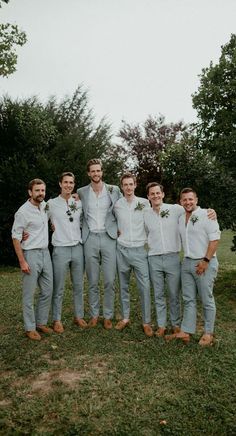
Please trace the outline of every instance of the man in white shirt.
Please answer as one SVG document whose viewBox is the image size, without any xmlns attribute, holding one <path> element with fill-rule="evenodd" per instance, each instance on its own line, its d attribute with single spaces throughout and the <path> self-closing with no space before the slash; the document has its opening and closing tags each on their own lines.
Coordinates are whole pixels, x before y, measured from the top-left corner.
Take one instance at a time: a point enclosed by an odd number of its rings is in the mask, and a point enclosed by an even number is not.
<svg viewBox="0 0 236 436">
<path fill-rule="evenodd" d="M 148 236 L 148 258 L 151 281 L 153 286 L 158 328 L 155 334 L 159 337 L 163 337 L 166 331 L 167 321 L 167 307 L 165 295 L 165 282 L 167 283 L 169 296 L 170 322 L 172 326 L 173 332 L 176 333 L 180 330 L 181 315 L 180 310 L 180 259 L 179 254 L 181 247 L 181 243 L 178 228 L 178 222 L 180 215 L 184 213 L 182 206 L 163 203 L 164 193 L 163 186 L 155 182 L 151 182 L 146 186 L 147 196 L 153 207 L 145 212 L 144 217 L 145 226 Z"/>
<path fill-rule="evenodd" d="M 87 172 L 91 182 L 90 184 L 77 190 L 78 195 L 81 200 L 83 209 L 82 232 L 82 238 L 84 246 L 85 261 L 85 265 L 89 288 L 89 301 L 91 318 L 88 324 L 91 327 L 95 327 L 98 322 L 100 308 L 99 289 L 100 265 L 103 273 L 104 291 L 103 309 L 104 323 L 104 328 L 108 330 L 112 328 L 112 320 L 114 313 L 114 301 L 115 295 L 114 288 L 114 284 L 116 272 L 116 253 L 117 223 L 113 211 L 115 203 L 122 195 L 118 186 L 112 185 L 108 185 L 102 181 L 102 162 L 98 159 L 91 159 L 87 164 Z"/>
<path fill-rule="evenodd" d="M 46 184 L 40 179 L 35 179 L 29 182 L 28 188 L 29 198 L 16 212 L 12 230 L 12 236 L 14 248 L 19 261 L 20 267 L 23 274 L 23 311 L 24 325 L 27 337 L 32 340 L 40 340 L 41 336 L 39 332 L 46 333 L 51 333 L 52 331 L 47 325 L 53 287 L 53 279 L 51 259 L 48 248 L 48 220 L 45 208 L 46 204 L 44 200 L 46 191 Z M 35 311 L 34 308 L 34 294 L 37 286 L 39 287 L 39 295 Z M 22 236 L 23 232 L 27 232 L 28 236 L 26 240 L 22 241 Z"/>
<path fill-rule="evenodd" d="M 149 273 L 147 255 L 147 250 L 145 246 L 147 238 L 144 226 L 144 210 L 151 208 L 147 199 L 141 198 L 135 196 L 136 180 L 135 176 L 128 172 L 121 177 L 121 187 L 125 197 L 118 200 L 115 205 L 114 210 L 117 219 L 119 236 L 117 242 L 117 262 L 118 274 L 120 285 L 120 297 L 122 316 L 122 320 L 118 322 L 115 328 L 121 332 L 130 322 L 130 307 L 129 284 L 131 271 L 133 270 L 135 275 L 140 295 L 141 302 L 143 329 L 145 334 L 150 337 L 154 334 L 150 324 L 151 320 L 150 289 Z"/>
<path fill-rule="evenodd" d="M 73 173 L 69 172 L 65 172 L 60 176 L 59 183 L 61 191 L 59 196 L 47 202 L 48 216 L 52 224 L 54 229 L 52 237 L 53 252 L 52 256 L 54 281 L 52 303 L 53 330 L 57 333 L 63 333 L 64 329 L 61 319 L 62 305 L 66 275 L 69 269 L 73 287 L 74 311 L 74 323 L 82 328 L 87 328 L 87 324 L 84 318 L 83 282 L 84 280 L 84 258 L 80 225 L 80 219 L 82 211 L 82 205 L 80 201 L 76 201 L 72 196 L 75 184 L 75 178 Z"/>
<path fill-rule="evenodd" d="M 184 251 L 184 257 L 181 270 L 182 288 L 184 307 L 183 319 L 180 332 L 173 336 L 186 342 L 190 341 L 190 335 L 195 333 L 196 328 L 197 308 L 197 294 L 199 294 L 203 307 L 204 329 L 204 333 L 199 342 L 203 346 L 212 345 L 216 310 L 215 302 L 213 292 L 214 281 L 217 275 L 218 267 L 218 262 L 216 256 L 216 251 L 220 237 L 220 233 L 219 226 L 216 220 L 213 221 L 208 218 L 206 210 L 202 209 L 197 205 L 198 201 L 196 192 L 190 188 L 186 188 L 181 191 L 180 197 L 180 201 L 185 210 L 185 214 L 180 217 L 179 224 L 179 230 Z"/>
</svg>

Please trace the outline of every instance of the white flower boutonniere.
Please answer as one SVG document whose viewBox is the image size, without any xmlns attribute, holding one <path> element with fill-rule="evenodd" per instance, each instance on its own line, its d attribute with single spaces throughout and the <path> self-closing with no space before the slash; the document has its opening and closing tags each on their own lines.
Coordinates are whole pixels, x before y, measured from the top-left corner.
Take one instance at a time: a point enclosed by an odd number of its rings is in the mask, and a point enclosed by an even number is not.
<svg viewBox="0 0 236 436">
<path fill-rule="evenodd" d="M 113 188 L 114 190 L 113 186 L 109 185 L 107 188 L 110 193 L 112 194 L 113 192 Z"/>
<path fill-rule="evenodd" d="M 138 202 L 134 210 L 136 211 L 137 210 L 141 211 L 145 208 L 145 204 Z"/>
<path fill-rule="evenodd" d="M 162 210 L 160 213 L 161 218 L 165 218 L 163 217 L 168 218 L 169 217 L 169 213 L 170 213 L 169 209 L 165 209 L 167 210 Z"/>
<path fill-rule="evenodd" d="M 199 220 L 198 216 L 194 215 L 192 215 L 190 219 L 190 221 L 191 221 L 193 225 Z"/>
</svg>

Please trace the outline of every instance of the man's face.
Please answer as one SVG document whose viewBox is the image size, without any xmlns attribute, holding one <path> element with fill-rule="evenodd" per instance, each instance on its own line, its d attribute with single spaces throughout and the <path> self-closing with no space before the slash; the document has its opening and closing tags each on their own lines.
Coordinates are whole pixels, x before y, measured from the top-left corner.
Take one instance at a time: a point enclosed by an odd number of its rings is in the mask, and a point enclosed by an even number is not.
<svg viewBox="0 0 236 436">
<path fill-rule="evenodd" d="M 71 195 L 74 189 L 75 184 L 74 179 L 73 177 L 69 176 L 64 176 L 61 182 L 59 182 L 59 183 L 61 190 L 61 195 L 64 196 Z"/>
<path fill-rule="evenodd" d="M 29 195 L 31 198 L 32 202 L 36 204 L 40 204 L 45 198 L 46 192 L 46 186 L 43 184 L 35 184 L 34 186 L 33 184 L 32 190 L 28 190 Z"/>
<path fill-rule="evenodd" d="M 184 208 L 186 212 L 190 213 L 194 211 L 197 207 L 198 198 L 197 197 L 195 193 L 191 192 L 187 193 L 183 193 L 181 196 L 180 202 L 181 204 Z"/>
<path fill-rule="evenodd" d="M 161 206 L 165 194 L 161 190 L 159 186 L 155 186 L 150 188 L 149 187 L 149 192 L 147 196 L 149 201 L 151 202 L 153 208 Z"/>
<path fill-rule="evenodd" d="M 136 189 L 136 184 L 133 179 L 134 178 L 126 178 L 124 179 L 123 179 L 121 187 L 125 197 L 130 197 L 134 195 L 135 187 Z"/>
<path fill-rule="evenodd" d="M 88 176 L 90 177 L 91 181 L 95 183 L 99 183 L 102 179 L 103 171 L 102 173 L 101 165 L 99 164 L 94 164 L 90 166 L 90 170 L 88 172 Z"/>
</svg>

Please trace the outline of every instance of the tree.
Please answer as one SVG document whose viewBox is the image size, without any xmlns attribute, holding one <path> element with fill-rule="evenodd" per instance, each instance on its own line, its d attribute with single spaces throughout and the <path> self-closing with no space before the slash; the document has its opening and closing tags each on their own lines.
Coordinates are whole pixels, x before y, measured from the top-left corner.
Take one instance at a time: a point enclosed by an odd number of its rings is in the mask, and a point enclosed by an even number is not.
<svg viewBox="0 0 236 436">
<path fill-rule="evenodd" d="M 9 23 L 0 24 L 0 76 L 6 77 L 15 72 L 17 63 L 17 55 L 15 46 L 23 46 L 27 40 L 26 35 L 24 31 L 20 31 L 17 25 L 13 25 Z M 10 0 L 2 0 L 0 3 L 0 9 L 2 6 L 2 1 L 7 4 Z"/>
<path fill-rule="evenodd" d="M 43 179 L 47 184 L 47 198 L 58 195 L 58 177 L 62 171 L 71 171 L 75 173 L 77 185 L 81 186 L 87 183 L 86 161 L 97 156 L 103 159 L 107 182 L 115 183 L 118 179 L 123 165 L 119 146 L 112 145 L 110 127 L 103 119 L 97 126 L 95 123 L 92 111 L 88 108 L 88 94 L 79 86 L 73 96 L 65 98 L 61 103 L 57 103 L 55 98 L 51 98 L 44 106 L 34 97 L 21 101 L 13 101 L 5 96 L 0 102 L 0 195 L 1 199 L 0 208 L 0 240 L 2 248 L 0 252 L 0 263 L 15 263 L 15 258 L 12 247 L 10 231 L 15 210 L 27 199 L 27 185 L 29 180 L 38 177 Z"/>
<path fill-rule="evenodd" d="M 132 168 L 138 179 L 138 185 L 137 192 L 141 195 L 146 196 L 145 187 L 148 182 L 153 181 L 164 183 L 164 179 L 163 170 L 161 162 L 161 155 L 171 145 L 179 143 L 187 127 L 182 122 L 166 124 L 163 116 L 162 115 L 158 117 L 149 116 L 145 122 L 141 125 L 136 125 L 132 126 L 124 121 L 119 133 L 119 136 L 122 140 L 123 146 L 126 151 L 127 159 L 127 166 Z"/>
<path fill-rule="evenodd" d="M 203 150 L 210 152 L 215 159 L 217 164 L 222 168 L 221 188 L 222 192 L 215 206 L 217 209 L 221 207 L 222 196 L 227 206 L 225 212 L 221 217 L 221 222 L 224 227 L 236 230 L 236 130 L 236 35 L 232 34 L 229 42 L 225 45 L 221 47 L 221 54 L 218 64 L 215 65 L 211 62 L 209 67 L 202 70 L 200 78 L 200 85 L 197 92 L 193 96 L 193 106 L 197 111 L 199 121 L 197 127 L 197 134 L 199 143 Z M 231 186 L 224 189 L 228 179 L 231 179 Z M 220 183 L 215 177 L 215 184 Z M 230 210 L 230 223 L 228 217 Z"/>
</svg>

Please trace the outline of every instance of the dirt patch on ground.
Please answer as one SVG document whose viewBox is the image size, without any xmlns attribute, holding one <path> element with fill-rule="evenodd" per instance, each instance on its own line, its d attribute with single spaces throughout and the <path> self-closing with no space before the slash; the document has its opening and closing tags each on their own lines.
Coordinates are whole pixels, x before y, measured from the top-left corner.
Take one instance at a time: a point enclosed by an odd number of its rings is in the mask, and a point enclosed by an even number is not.
<svg viewBox="0 0 236 436">
<path fill-rule="evenodd" d="M 44 372 L 33 378 L 31 377 L 25 378 L 22 380 L 17 380 L 14 385 L 18 388 L 24 387 L 28 392 L 26 393 L 29 397 L 35 394 L 36 392 L 42 394 L 47 394 L 54 389 L 55 386 L 58 382 L 63 384 L 70 389 L 76 389 L 78 383 L 85 380 L 89 380 L 95 376 L 99 378 L 108 373 L 107 367 L 107 363 L 103 361 L 97 361 L 96 359 L 90 362 L 85 359 L 80 370 L 73 370 L 69 368 L 55 369 L 50 370 Z M 64 364 L 64 359 L 56 360 L 51 362 L 49 354 L 44 356 L 51 363 L 60 366 Z M 80 363 L 82 363 L 81 358 L 80 359 Z M 83 356 L 84 358 L 87 356 Z"/>
</svg>

